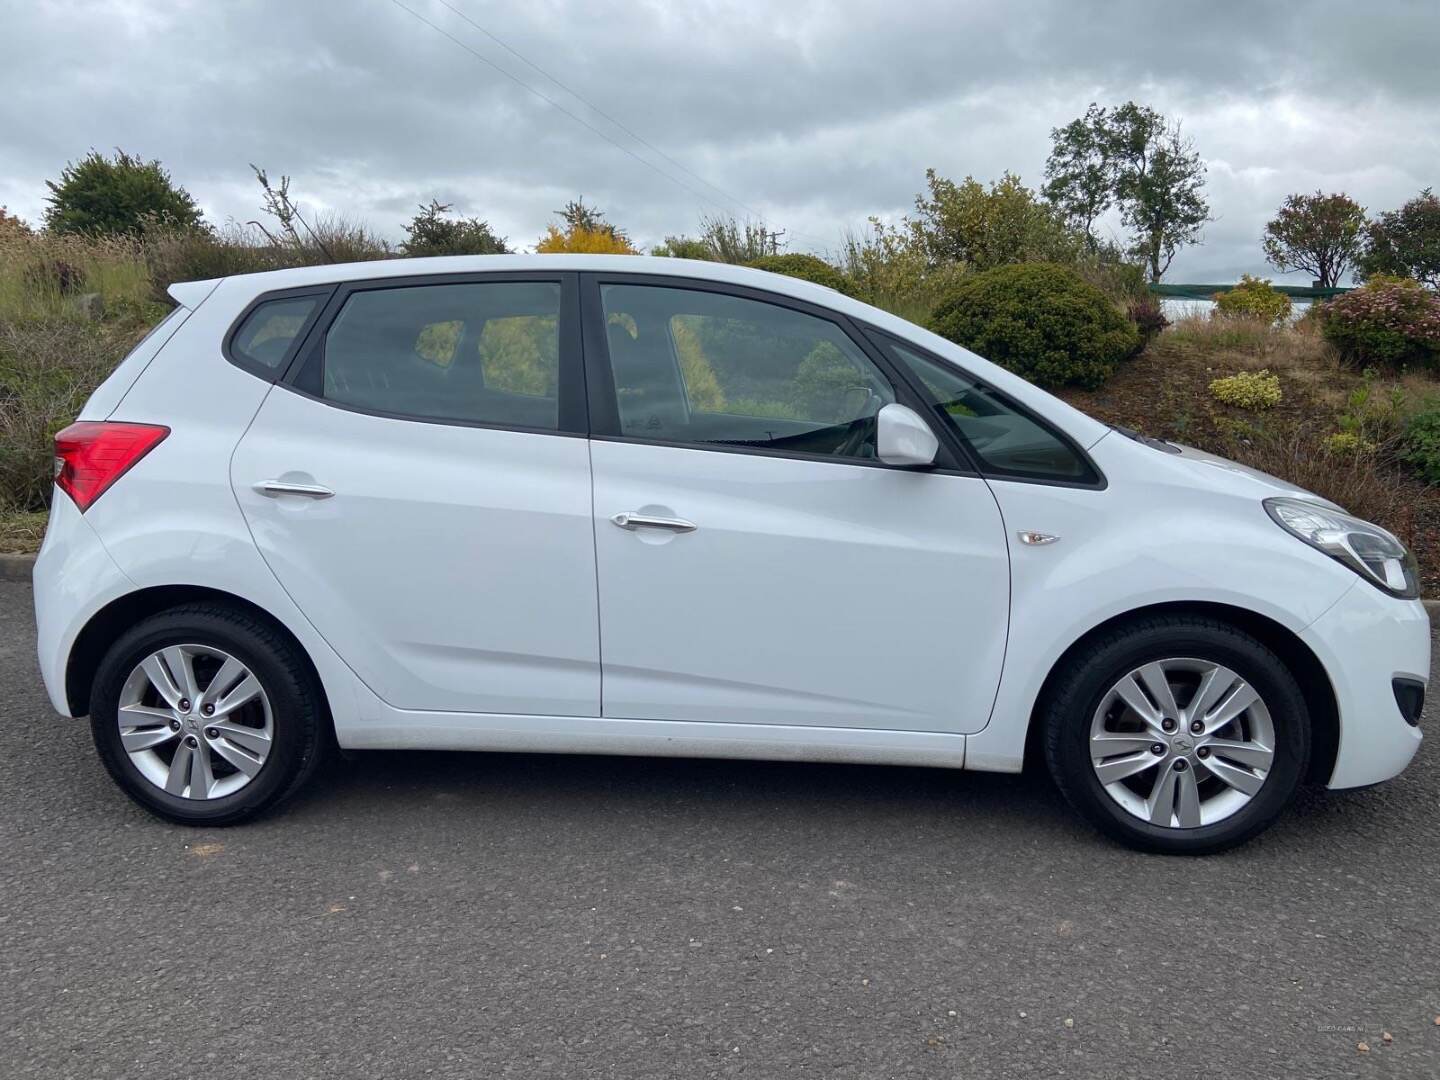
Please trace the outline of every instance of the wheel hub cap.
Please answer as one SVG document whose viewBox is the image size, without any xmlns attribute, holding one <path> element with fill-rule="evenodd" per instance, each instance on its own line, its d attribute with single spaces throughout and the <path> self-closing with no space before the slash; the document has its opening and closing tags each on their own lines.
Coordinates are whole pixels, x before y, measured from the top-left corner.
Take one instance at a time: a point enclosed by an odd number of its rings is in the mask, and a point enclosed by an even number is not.
<svg viewBox="0 0 1440 1080">
<path fill-rule="evenodd" d="M 259 773 L 268 758 L 273 740 L 273 716 L 268 697 L 258 679 L 236 658 L 213 646 L 186 644 L 162 648 L 137 664 L 121 689 L 117 719 L 122 745 L 133 765 L 148 782 L 171 795 L 194 800 L 212 800 L 231 795 L 248 785 Z"/>
<path fill-rule="evenodd" d="M 1275 734 L 1271 716 L 1256 690 L 1235 672 L 1212 662 L 1194 658 L 1170 658 L 1145 664 L 1124 676 L 1105 694 L 1091 720 L 1089 749 L 1093 768 L 1105 794 L 1132 816 L 1164 828 L 1195 828 L 1219 822 L 1242 810 L 1262 789 L 1274 760 Z"/>
</svg>

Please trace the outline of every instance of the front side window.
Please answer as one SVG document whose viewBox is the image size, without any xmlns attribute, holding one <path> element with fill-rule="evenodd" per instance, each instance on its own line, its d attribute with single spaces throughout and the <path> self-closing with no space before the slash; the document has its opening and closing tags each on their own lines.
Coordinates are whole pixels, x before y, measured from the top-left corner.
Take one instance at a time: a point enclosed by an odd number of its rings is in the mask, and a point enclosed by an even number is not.
<svg viewBox="0 0 1440 1080">
<path fill-rule="evenodd" d="M 661 441 L 779 450 L 844 458 L 875 459 L 875 417 L 882 406 L 895 400 L 893 390 L 883 375 L 836 324 L 789 308 L 726 294 L 679 288 L 617 284 L 601 286 L 610 358 L 622 435 Z"/>
<path fill-rule="evenodd" d="M 928 392 L 935 414 L 960 435 L 982 466 L 982 471 L 997 476 L 1076 483 L 1094 483 L 1100 480 L 1093 467 L 1078 450 L 1047 426 L 1017 408 L 1001 396 L 956 369 L 886 338 L 883 343 L 896 362 L 911 371 Z"/>
<path fill-rule="evenodd" d="M 324 399 L 372 411 L 412 417 L 553 430 L 558 426 L 560 284 L 548 282 L 495 282 L 421 285 L 360 291 L 350 296 L 325 335 L 318 390 Z"/>
<path fill-rule="evenodd" d="M 323 298 L 319 296 L 296 296 L 276 299 L 258 304 L 246 317 L 231 339 L 230 349 L 233 356 L 256 366 L 273 371 L 277 370 L 287 355 L 291 345 Z"/>
</svg>

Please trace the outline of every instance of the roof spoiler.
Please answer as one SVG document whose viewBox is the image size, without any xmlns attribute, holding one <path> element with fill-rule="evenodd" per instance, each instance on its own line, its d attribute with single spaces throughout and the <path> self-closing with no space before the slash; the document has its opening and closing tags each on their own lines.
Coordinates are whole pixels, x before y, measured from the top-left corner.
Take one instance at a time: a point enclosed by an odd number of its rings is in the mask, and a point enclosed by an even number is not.
<svg viewBox="0 0 1440 1080">
<path fill-rule="evenodd" d="M 223 279 L 217 278 L 208 280 L 174 283 L 167 290 L 168 295 L 180 306 L 193 312 L 209 296 Z"/>
</svg>

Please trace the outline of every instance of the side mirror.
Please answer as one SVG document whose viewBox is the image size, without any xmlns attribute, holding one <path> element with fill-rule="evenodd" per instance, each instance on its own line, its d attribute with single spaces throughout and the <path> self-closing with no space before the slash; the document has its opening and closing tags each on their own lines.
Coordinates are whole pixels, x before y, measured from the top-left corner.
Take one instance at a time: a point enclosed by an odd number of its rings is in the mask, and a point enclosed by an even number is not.
<svg viewBox="0 0 1440 1080">
<path fill-rule="evenodd" d="M 878 459 L 888 464 L 906 466 L 927 466 L 933 464 L 939 447 L 937 438 L 923 419 L 907 406 L 897 403 L 882 406 L 876 417 L 877 428 L 876 437 Z"/>
</svg>

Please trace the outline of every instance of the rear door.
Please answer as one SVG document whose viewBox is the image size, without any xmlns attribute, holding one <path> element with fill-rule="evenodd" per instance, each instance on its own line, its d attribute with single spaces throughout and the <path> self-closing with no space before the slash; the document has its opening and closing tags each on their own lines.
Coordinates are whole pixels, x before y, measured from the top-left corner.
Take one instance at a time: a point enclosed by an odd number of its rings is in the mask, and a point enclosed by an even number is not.
<svg viewBox="0 0 1440 1080">
<path fill-rule="evenodd" d="M 380 699 L 400 709 L 559 715 L 599 715 L 600 679 L 591 495 L 574 275 L 556 273 L 384 280 L 345 287 L 332 298 L 285 380 L 272 389 L 232 458 L 232 486 L 266 562 L 306 616 Z M 230 340 L 231 358 L 248 367 L 241 351 L 263 333 L 247 332 L 248 319 Z"/>
<path fill-rule="evenodd" d="M 604 683 L 606 717 L 970 733 L 986 725 L 998 686 L 1007 633 L 1009 570 L 1003 523 L 989 486 L 946 452 L 934 469 L 891 468 L 875 457 L 875 413 L 896 399 L 928 413 L 928 405 L 842 320 L 820 309 L 765 294 L 676 280 L 587 276 L 585 296 Z"/>
</svg>

